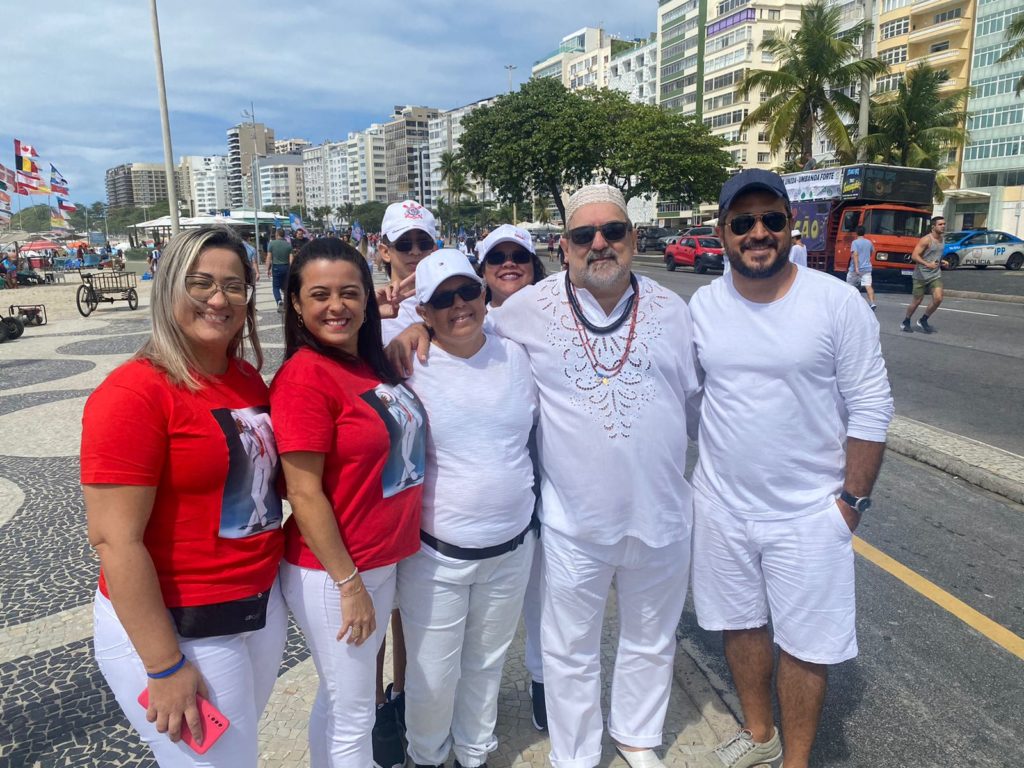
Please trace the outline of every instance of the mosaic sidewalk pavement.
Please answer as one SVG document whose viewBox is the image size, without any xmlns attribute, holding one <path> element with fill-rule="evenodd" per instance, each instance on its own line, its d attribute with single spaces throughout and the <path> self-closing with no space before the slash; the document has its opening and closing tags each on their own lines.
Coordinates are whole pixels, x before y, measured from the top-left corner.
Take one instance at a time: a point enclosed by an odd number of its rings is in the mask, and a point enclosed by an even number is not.
<svg viewBox="0 0 1024 768">
<path fill-rule="evenodd" d="M 77 479 L 81 408 L 92 389 L 142 343 L 149 328 L 145 305 L 138 311 L 102 307 L 90 317 L 27 329 L 23 337 L 0 348 L 0 560 L 0 766 L 154 766 L 155 762 L 127 725 L 92 660 L 90 602 L 95 588 L 96 560 L 86 541 L 83 510 Z M 261 766 L 276 768 L 307 766 L 306 725 L 316 686 L 316 674 L 300 634 L 293 626 L 279 680 L 261 727 Z M 665 763 L 676 768 L 692 764 L 691 754 L 707 749 L 737 727 L 733 716 L 688 656 L 680 651 L 665 733 Z M 500 747 L 488 763 L 495 768 L 547 765 L 548 741 L 531 724 L 528 680 L 523 663 L 523 642 L 521 632 L 510 650 L 499 704 L 498 733 Z M 268 281 L 261 281 L 257 297 L 269 378 L 281 363 L 283 348 L 279 315 L 274 311 Z M 603 652 L 607 701 L 610 668 L 615 652 L 614 605 L 610 605 Z M 606 741 L 603 765 L 624 766 Z"/>
</svg>

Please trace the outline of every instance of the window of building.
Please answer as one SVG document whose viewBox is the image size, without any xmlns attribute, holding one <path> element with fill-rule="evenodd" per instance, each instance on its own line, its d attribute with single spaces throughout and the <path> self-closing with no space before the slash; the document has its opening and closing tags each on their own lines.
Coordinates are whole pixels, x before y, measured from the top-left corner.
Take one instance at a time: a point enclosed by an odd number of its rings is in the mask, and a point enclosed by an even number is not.
<svg viewBox="0 0 1024 768">
<path fill-rule="evenodd" d="M 769 152 L 759 152 L 757 155 L 757 162 L 760 164 L 765 164 L 770 162 L 770 157 L 771 157 Z"/>
<path fill-rule="evenodd" d="M 972 131 L 1009 125 L 1015 125 L 1024 123 L 1024 104 L 1014 104 L 1014 105 L 992 108 L 975 112 L 968 119 L 968 130 Z"/>
<path fill-rule="evenodd" d="M 883 23 L 880 27 L 880 36 L 883 41 L 909 32 L 910 24 L 909 16 Z"/>
<path fill-rule="evenodd" d="M 907 61 L 907 45 L 901 45 L 878 52 L 878 57 L 881 61 L 890 66 Z"/>
<path fill-rule="evenodd" d="M 908 6 L 911 0 L 883 0 L 882 12 L 885 13 L 889 12 Z"/>
<path fill-rule="evenodd" d="M 708 92 L 731 86 L 742 81 L 746 73 L 746 69 L 741 69 L 716 77 L 704 80 L 704 91 Z"/>
<path fill-rule="evenodd" d="M 703 122 L 707 126 L 713 129 L 735 124 L 740 123 L 746 118 L 747 110 L 736 110 L 731 112 L 726 113 L 712 117 L 704 118 Z"/>
<path fill-rule="evenodd" d="M 1009 50 L 1013 43 L 1011 42 L 1006 42 L 999 44 L 976 49 L 973 59 L 973 67 L 977 68 L 991 66 L 997 63 L 1004 53 Z"/>
<path fill-rule="evenodd" d="M 1009 24 L 1016 15 L 1020 14 L 1021 11 L 1019 7 L 1012 9 L 988 15 L 982 16 L 977 20 L 976 32 L 976 36 L 980 36 L 998 33 L 1003 31 Z"/>
<path fill-rule="evenodd" d="M 706 38 L 710 38 L 718 34 L 739 24 L 756 21 L 756 13 L 754 9 L 745 9 L 728 17 L 708 25 L 706 31 Z"/>
<path fill-rule="evenodd" d="M 771 63 L 775 60 L 773 54 L 769 51 L 761 51 L 761 63 Z"/>
<path fill-rule="evenodd" d="M 875 92 L 878 93 L 895 90 L 903 80 L 904 76 L 903 73 L 898 73 L 877 78 L 875 82 Z"/>
<path fill-rule="evenodd" d="M 736 9 L 748 4 L 750 0 L 726 0 L 718 4 L 718 16 L 724 16 Z"/>
<path fill-rule="evenodd" d="M 720 36 L 706 42 L 705 51 L 705 55 L 711 55 L 739 43 L 751 39 L 752 31 L 750 27 L 744 27 L 735 30 L 725 35 Z"/>
<path fill-rule="evenodd" d="M 962 8 L 958 7 L 935 15 L 934 18 L 934 23 L 938 24 L 955 19 L 962 18 Z"/>
<path fill-rule="evenodd" d="M 734 92 L 729 92 L 718 96 L 704 100 L 704 111 L 713 111 L 733 104 L 736 100 L 736 96 Z"/>
<path fill-rule="evenodd" d="M 998 158 L 1019 155 L 1024 144 L 1024 136 L 984 140 L 979 140 L 971 143 L 965 149 L 964 160 L 972 160 Z"/>
<path fill-rule="evenodd" d="M 929 53 L 932 54 L 948 50 L 950 47 L 950 42 L 947 40 L 932 44 L 929 48 Z"/>
<path fill-rule="evenodd" d="M 978 79 L 972 81 L 972 86 L 975 98 L 989 97 L 1009 93 L 1013 91 L 1015 87 L 1015 83 L 1022 77 L 1024 77 L 1024 69 L 1016 72 L 985 78 Z"/>
</svg>

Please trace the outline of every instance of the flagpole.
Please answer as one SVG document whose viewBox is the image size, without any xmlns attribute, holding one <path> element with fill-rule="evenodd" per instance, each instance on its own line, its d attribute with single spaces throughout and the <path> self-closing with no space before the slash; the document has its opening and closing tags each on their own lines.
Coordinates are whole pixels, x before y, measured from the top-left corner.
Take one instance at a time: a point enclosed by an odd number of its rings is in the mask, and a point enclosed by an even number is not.
<svg viewBox="0 0 1024 768">
<path fill-rule="evenodd" d="M 154 51 L 157 73 L 157 81 L 162 127 L 165 167 L 172 235 L 177 234 L 180 228 L 177 204 L 177 186 L 175 177 L 169 120 L 159 28 L 156 0 L 150 0 L 151 18 L 153 31 Z"/>
</svg>

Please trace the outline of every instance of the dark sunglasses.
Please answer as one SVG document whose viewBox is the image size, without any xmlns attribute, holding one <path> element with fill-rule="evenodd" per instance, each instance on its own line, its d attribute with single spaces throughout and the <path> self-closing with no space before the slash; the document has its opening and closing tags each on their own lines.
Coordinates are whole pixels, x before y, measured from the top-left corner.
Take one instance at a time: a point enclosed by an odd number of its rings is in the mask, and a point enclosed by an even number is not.
<svg viewBox="0 0 1024 768">
<path fill-rule="evenodd" d="M 462 285 L 458 288 L 453 290 L 435 293 L 427 303 L 432 307 L 439 310 L 449 308 L 453 306 L 457 294 L 464 302 L 470 302 L 477 299 L 481 296 L 483 289 L 483 285 L 475 282 Z"/>
<path fill-rule="evenodd" d="M 749 232 L 755 225 L 757 221 L 761 221 L 766 228 L 772 232 L 779 233 L 789 228 L 789 216 L 783 212 L 772 211 L 761 214 L 739 214 L 729 222 L 729 229 L 736 235 L 743 235 Z"/>
<path fill-rule="evenodd" d="M 397 252 L 407 253 L 412 251 L 415 244 L 421 252 L 432 251 L 436 244 L 434 240 L 425 236 L 417 239 L 410 238 L 406 239 L 400 239 L 391 245 Z"/>
<path fill-rule="evenodd" d="M 532 255 L 525 249 L 518 248 L 511 254 L 505 254 L 495 250 L 489 251 L 485 258 L 486 264 L 493 266 L 499 266 L 510 260 L 517 264 L 524 264 L 529 263 L 532 259 Z"/>
<path fill-rule="evenodd" d="M 631 228 L 629 222 L 619 221 L 611 221 L 596 227 L 591 225 L 581 226 L 568 231 L 569 240 L 574 244 L 581 246 L 590 245 L 599 230 L 604 238 L 609 243 L 622 241 Z"/>
</svg>

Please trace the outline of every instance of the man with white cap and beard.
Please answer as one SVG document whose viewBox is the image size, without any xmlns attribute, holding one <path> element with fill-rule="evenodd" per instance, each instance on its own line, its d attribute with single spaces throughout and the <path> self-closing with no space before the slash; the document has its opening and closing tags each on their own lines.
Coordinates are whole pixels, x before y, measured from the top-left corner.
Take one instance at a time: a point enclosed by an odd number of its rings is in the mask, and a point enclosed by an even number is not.
<svg viewBox="0 0 1024 768">
<path fill-rule="evenodd" d="M 688 308 L 680 297 L 651 280 L 630 272 L 637 241 L 622 194 L 612 186 L 600 184 L 581 188 L 569 200 L 566 210 L 567 230 L 561 240 L 569 269 L 521 289 L 488 315 L 497 333 L 524 345 L 540 397 L 538 441 L 545 582 L 541 626 L 542 653 L 552 765 L 556 768 L 591 768 L 601 761 L 601 633 L 606 602 L 614 580 L 620 624 L 608 728 L 619 752 L 632 768 L 659 768 L 662 764 L 652 748 L 659 747 L 673 676 L 675 633 L 687 592 L 693 495 L 685 476 L 688 430 L 694 434 L 699 393 Z M 421 358 L 427 346 L 419 334 L 415 343 Z"/>
</svg>

